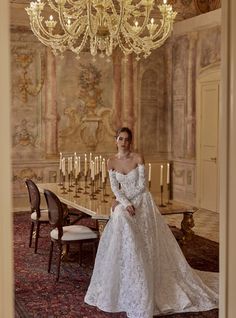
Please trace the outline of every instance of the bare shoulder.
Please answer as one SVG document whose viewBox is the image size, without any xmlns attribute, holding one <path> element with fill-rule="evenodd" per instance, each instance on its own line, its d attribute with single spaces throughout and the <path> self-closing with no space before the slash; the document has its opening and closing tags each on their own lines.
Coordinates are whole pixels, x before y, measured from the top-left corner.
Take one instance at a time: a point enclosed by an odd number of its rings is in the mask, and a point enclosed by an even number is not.
<svg viewBox="0 0 236 318">
<path fill-rule="evenodd" d="M 144 158 L 142 154 L 138 153 L 132 153 L 134 161 L 138 164 L 144 164 L 145 162 L 144 163 Z"/>
<path fill-rule="evenodd" d="M 107 164 L 108 171 L 109 170 L 113 170 L 114 168 L 114 163 L 116 160 L 115 154 L 113 157 L 112 155 L 109 159 L 108 157 Z"/>
</svg>

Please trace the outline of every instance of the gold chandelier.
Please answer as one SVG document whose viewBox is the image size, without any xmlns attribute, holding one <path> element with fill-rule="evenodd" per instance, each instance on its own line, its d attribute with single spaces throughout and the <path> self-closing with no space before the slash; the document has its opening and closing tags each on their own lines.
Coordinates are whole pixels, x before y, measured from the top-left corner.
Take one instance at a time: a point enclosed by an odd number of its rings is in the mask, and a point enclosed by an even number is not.
<svg viewBox="0 0 236 318">
<path fill-rule="evenodd" d="M 137 55 L 137 60 L 142 56 L 146 57 L 150 55 L 151 51 L 161 46 L 170 35 L 177 12 L 173 11 L 171 5 L 167 4 L 167 0 L 163 0 L 163 3 L 158 6 L 161 16 L 157 24 L 151 14 L 155 14 L 155 0 L 49 0 L 38 0 L 34 2 L 30 2 L 30 6 L 26 10 L 30 18 L 30 23 L 32 31 L 43 44 L 52 48 L 54 54 L 62 53 L 68 49 L 74 52 L 78 57 L 83 49 L 90 50 L 92 56 L 96 56 L 97 54 L 111 56 L 114 49 L 119 46 L 123 53 L 126 55 L 133 53 Z M 56 13 L 56 18 L 53 17 Z"/>
</svg>

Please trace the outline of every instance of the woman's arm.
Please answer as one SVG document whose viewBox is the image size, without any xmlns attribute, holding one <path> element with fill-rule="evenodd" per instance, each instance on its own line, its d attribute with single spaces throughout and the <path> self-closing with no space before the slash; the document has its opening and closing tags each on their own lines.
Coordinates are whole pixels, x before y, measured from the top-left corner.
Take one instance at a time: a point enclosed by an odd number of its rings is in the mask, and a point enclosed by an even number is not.
<svg viewBox="0 0 236 318">
<path fill-rule="evenodd" d="M 136 162 L 138 166 L 139 177 L 138 184 L 134 190 L 132 194 L 131 200 L 133 199 L 140 194 L 145 191 L 146 187 L 145 170 L 145 165 L 143 157 L 141 155 L 137 155 Z"/>
<path fill-rule="evenodd" d="M 113 169 L 112 165 L 112 161 L 109 159 L 107 163 L 109 174 L 111 188 L 113 192 L 116 197 L 116 201 L 117 201 L 123 205 L 125 209 L 126 208 L 132 205 L 132 204 L 127 198 L 122 189 L 119 189 L 119 184 L 116 178 L 116 173 Z"/>
</svg>

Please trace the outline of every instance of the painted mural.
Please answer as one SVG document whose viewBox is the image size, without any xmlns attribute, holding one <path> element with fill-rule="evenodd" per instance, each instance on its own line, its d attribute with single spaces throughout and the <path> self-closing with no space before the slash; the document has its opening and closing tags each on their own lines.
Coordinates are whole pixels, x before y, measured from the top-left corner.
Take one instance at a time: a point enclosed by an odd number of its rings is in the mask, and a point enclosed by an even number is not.
<svg viewBox="0 0 236 318">
<path fill-rule="evenodd" d="M 106 149 L 113 149 L 113 142 L 114 130 L 112 126 L 112 118 L 113 114 L 112 103 L 113 81 L 112 64 L 102 61 L 94 64 L 88 54 L 84 54 L 80 61 L 75 61 L 74 56 L 68 53 L 62 61 L 58 61 L 57 66 L 58 109 L 59 117 L 59 149 L 63 151 L 67 150 L 80 152 L 89 151 L 106 151 Z"/>
</svg>

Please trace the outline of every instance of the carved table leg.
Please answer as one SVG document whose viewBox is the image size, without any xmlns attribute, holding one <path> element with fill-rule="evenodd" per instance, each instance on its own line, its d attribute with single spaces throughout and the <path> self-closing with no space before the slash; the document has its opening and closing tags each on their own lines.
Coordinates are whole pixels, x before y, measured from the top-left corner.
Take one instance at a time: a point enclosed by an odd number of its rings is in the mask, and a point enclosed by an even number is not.
<svg viewBox="0 0 236 318">
<path fill-rule="evenodd" d="M 181 228 L 183 235 L 181 242 L 183 243 L 188 240 L 191 240 L 194 233 L 194 231 L 192 229 L 194 226 L 193 212 L 185 212 L 183 215 L 183 219 L 181 223 Z"/>
<path fill-rule="evenodd" d="M 99 233 L 99 237 L 101 237 L 101 236 L 108 221 L 109 220 L 104 220 L 100 219 L 99 221 L 98 219 L 98 227 Z"/>
</svg>

